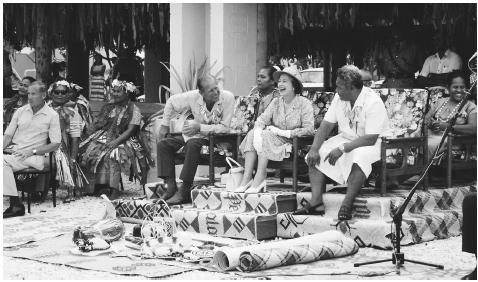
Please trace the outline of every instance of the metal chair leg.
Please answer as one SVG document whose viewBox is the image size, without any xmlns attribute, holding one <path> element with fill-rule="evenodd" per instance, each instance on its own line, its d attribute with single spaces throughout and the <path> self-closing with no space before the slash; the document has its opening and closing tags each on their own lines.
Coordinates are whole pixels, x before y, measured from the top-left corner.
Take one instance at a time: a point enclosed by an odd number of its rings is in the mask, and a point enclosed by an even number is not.
<svg viewBox="0 0 478 282">
<path fill-rule="evenodd" d="M 214 157 L 214 135 L 210 134 L 209 137 L 209 185 L 214 185 L 215 180 L 215 176 Z"/>
<path fill-rule="evenodd" d="M 28 213 L 31 213 L 31 198 L 30 193 L 27 193 L 27 205 Z"/>
<path fill-rule="evenodd" d="M 447 150 L 447 160 L 446 171 L 446 182 L 447 188 L 450 188 L 452 185 L 452 157 L 453 159 L 452 151 L 452 147 L 453 137 L 451 136 L 448 137 Z"/>
<path fill-rule="evenodd" d="M 284 183 L 284 178 L 285 178 L 284 174 L 285 174 L 283 169 L 280 169 L 279 171 L 280 179 L 280 183 Z"/>
<path fill-rule="evenodd" d="M 53 183 L 52 188 L 52 193 L 53 203 L 53 207 L 56 207 L 56 183 Z"/>
<path fill-rule="evenodd" d="M 293 177 L 292 175 L 293 181 L 293 191 L 296 192 L 297 192 L 298 181 L 297 177 L 298 173 L 298 150 L 298 139 L 294 137 L 293 142 Z"/>
<path fill-rule="evenodd" d="M 120 187 L 121 191 L 124 191 L 124 187 L 122 177 L 120 173 Z"/>
</svg>

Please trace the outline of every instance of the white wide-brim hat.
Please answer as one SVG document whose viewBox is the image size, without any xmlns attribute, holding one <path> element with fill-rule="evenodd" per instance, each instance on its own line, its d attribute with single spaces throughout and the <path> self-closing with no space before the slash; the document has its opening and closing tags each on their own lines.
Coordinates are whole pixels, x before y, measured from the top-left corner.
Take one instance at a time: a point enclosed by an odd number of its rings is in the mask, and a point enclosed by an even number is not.
<svg viewBox="0 0 478 282">
<path fill-rule="evenodd" d="M 300 89 L 296 89 L 296 93 L 302 93 L 303 86 L 302 83 L 302 77 L 299 71 L 296 66 L 292 66 L 294 67 L 287 67 L 285 68 L 281 71 L 277 71 L 273 73 L 273 77 L 275 82 L 277 83 L 279 79 L 282 74 L 286 74 L 288 75 L 298 82 Z"/>
</svg>

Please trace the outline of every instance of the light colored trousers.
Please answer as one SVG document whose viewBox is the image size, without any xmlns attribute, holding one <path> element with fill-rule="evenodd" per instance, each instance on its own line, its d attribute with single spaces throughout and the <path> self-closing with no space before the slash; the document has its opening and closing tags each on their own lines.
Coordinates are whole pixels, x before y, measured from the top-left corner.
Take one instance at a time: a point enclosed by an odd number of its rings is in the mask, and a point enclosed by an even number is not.
<svg viewBox="0 0 478 282">
<path fill-rule="evenodd" d="M 4 160 L 3 163 L 3 196 L 18 196 L 18 192 L 14 176 L 14 172 L 25 169 L 29 167 L 32 167 L 41 171 L 44 167 L 44 156 L 32 156 L 24 160 L 20 160 L 20 158 L 13 155 L 3 155 Z"/>
</svg>

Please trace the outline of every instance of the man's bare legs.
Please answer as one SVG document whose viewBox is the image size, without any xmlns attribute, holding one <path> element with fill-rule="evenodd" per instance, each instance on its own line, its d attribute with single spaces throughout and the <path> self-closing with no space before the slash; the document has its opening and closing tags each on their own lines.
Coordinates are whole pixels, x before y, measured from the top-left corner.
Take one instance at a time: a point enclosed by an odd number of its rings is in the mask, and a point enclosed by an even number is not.
<svg viewBox="0 0 478 282">
<path fill-rule="evenodd" d="M 326 176 L 314 166 L 315 167 L 309 167 L 309 176 L 311 188 L 312 196 L 310 204 L 311 207 L 317 206 L 321 204 L 323 204 L 323 194 L 325 191 L 326 180 Z M 323 208 L 321 209 L 316 209 L 319 210 L 324 210 Z"/>
<path fill-rule="evenodd" d="M 314 206 L 318 204 L 323 203 L 323 193 L 325 189 L 326 176 L 320 171 L 315 167 L 309 167 L 309 176 L 311 188 L 312 196 L 311 202 L 311 206 Z"/>
<path fill-rule="evenodd" d="M 347 183 L 347 190 L 346 195 L 342 203 L 341 208 L 339 211 L 339 219 L 350 219 L 352 215 L 352 206 L 355 199 L 359 193 L 366 179 L 365 175 L 359 166 L 355 162 L 352 166 L 351 172 L 348 178 Z"/>
</svg>

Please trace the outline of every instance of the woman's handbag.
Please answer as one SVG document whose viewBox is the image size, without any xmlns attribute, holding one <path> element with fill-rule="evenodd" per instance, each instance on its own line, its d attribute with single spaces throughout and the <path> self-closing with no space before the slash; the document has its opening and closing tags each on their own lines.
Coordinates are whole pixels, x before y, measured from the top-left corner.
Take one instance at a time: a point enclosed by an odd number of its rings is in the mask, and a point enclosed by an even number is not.
<svg viewBox="0 0 478 282">
<path fill-rule="evenodd" d="M 244 167 L 243 167 L 235 160 L 229 157 L 226 157 L 226 161 L 230 167 L 229 172 L 225 175 L 226 179 L 226 191 L 234 191 L 239 185 L 241 183 L 244 172 Z M 235 168 L 231 162 L 235 164 L 236 166 Z"/>
</svg>

